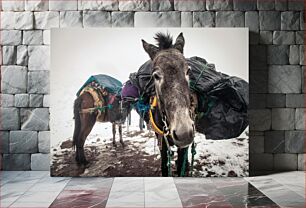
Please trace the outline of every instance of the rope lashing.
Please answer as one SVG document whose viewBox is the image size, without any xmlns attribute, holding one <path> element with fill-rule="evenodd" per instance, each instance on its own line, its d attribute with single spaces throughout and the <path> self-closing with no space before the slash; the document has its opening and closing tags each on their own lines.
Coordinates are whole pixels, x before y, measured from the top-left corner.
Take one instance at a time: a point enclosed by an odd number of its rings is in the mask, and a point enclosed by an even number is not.
<svg viewBox="0 0 306 208">
<path fill-rule="evenodd" d="M 108 104 L 108 105 L 101 107 L 96 107 L 96 109 L 102 112 L 106 112 L 105 111 L 107 108 L 109 109 L 112 109 L 113 105 L 112 107 L 112 104 Z"/>
<path fill-rule="evenodd" d="M 143 115 L 144 114 L 150 110 L 150 106 L 149 104 L 145 104 L 140 100 L 138 101 L 134 104 L 134 106 L 137 110 L 139 112 Z"/>
</svg>

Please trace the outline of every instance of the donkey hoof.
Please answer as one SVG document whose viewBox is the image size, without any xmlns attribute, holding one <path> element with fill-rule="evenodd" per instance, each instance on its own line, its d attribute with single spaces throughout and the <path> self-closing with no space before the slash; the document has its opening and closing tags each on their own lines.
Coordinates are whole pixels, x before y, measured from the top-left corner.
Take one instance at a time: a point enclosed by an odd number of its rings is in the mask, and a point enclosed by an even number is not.
<svg viewBox="0 0 306 208">
<path fill-rule="evenodd" d="M 113 143 L 113 147 L 117 147 L 117 144 L 115 143 Z"/>
<path fill-rule="evenodd" d="M 124 149 L 125 145 L 124 142 L 123 144 L 122 142 L 121 144 Z"/>
</svg>

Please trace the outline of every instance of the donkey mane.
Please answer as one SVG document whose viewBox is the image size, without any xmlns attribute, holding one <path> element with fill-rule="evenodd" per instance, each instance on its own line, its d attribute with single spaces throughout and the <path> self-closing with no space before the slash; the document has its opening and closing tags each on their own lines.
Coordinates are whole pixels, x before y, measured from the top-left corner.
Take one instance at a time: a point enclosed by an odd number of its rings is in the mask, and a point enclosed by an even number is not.
<svg viewBox="0 0 306 208">
<path fill-rule="evenodd" d="M 157 44 L 160 50 L 164 49 L 168 49 L 173 47 L 173 43 L 172 45 L 173 40 L 172 36 L 169 33 L 165 34 L 161 32 L 160 32 L 156 33 L 156 34 L 154 38 L 157 42 Z"/>
</svg>

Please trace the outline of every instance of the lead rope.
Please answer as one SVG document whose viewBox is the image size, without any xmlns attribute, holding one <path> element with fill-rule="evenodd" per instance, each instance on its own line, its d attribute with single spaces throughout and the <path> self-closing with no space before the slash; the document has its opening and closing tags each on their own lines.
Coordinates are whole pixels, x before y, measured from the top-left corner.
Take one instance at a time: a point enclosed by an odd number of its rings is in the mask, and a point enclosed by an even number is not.
<svg viewBox="0 0 306 208">
<path fill-rule="evenodd" d="M 171 154 L 172 154 L 171 151 L 169 143 L 167 137 L 167 135 L 164 135 L 164 139 L 167 147 L 167 161 L 168 173 L 168 177 L 171 177 L 172 176 L 171 165 L 171 159 L 172 161 Z"/>
<path fill-rule="evenodd" d="M 169 132 L 168 124 L 167 124 L 165 116 L 162 119 L 162 120 L 164 124 L 163 130 L 164 134 L 163 138 L 164 138 L 167 148 L 167 159 L 168 173 L 168 177 L 171 177 L 172 175 L 171 167 L 171 163 L 172 157 L 171 159 L 172 154 L 169 143 L 167 137 L 168 136 L 170 131 Z"/>
<path fill-rule="evenodd" d="M 192 178 L 193 174 L 194 164 L 194 157 L 196 154 L 196 145 L 193 141 L 191 149 L 192 158 L 191 161 L 191 169 L 190 167 L 191 174 L 190 174 Z"/>
<path fill-rule="evenodd" d="M 190 147 L 187 147 L 184 153 L 183 158 L 183 162 L 180 174 L 180 177 L 184 177 L 186 173 L 186 165 L 188 158 L 188 148 Z"/>
</svg>

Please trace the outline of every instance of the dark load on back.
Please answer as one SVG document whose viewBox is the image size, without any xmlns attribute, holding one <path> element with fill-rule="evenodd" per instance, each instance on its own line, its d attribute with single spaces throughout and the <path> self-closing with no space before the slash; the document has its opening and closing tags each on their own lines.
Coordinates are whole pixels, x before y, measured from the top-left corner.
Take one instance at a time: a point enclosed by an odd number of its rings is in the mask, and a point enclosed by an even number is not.
<svg viewBox="0 0 306 208">
<path fill-rule="evenodd" d="M 247 113 L 249 97 L 249 90 L 248 83 L 241 78 L 229 76 L 225 74 L 216 71 L 214 64 L 209 64 L 206 60 L 199 57 L 192 57 L 187 60 L 190 70 L 189 76 L 190 82 L 190 90 L 196 93 L 198 100 L 196 123 L 196 130 L 201 133 L 205 134 L 207 139 L 228 139 L 237 137 L 245 130 L 248 125 L 248 120 Z M 142 65 L 138 71 L 130 74 L 130 82 L 138 88 L 141 101 L 148 104 L 150 97 L 154 96 L 155 92 L 153 79 L 151 79 L 151 61 L 148 61 Z"/>
</svg>

